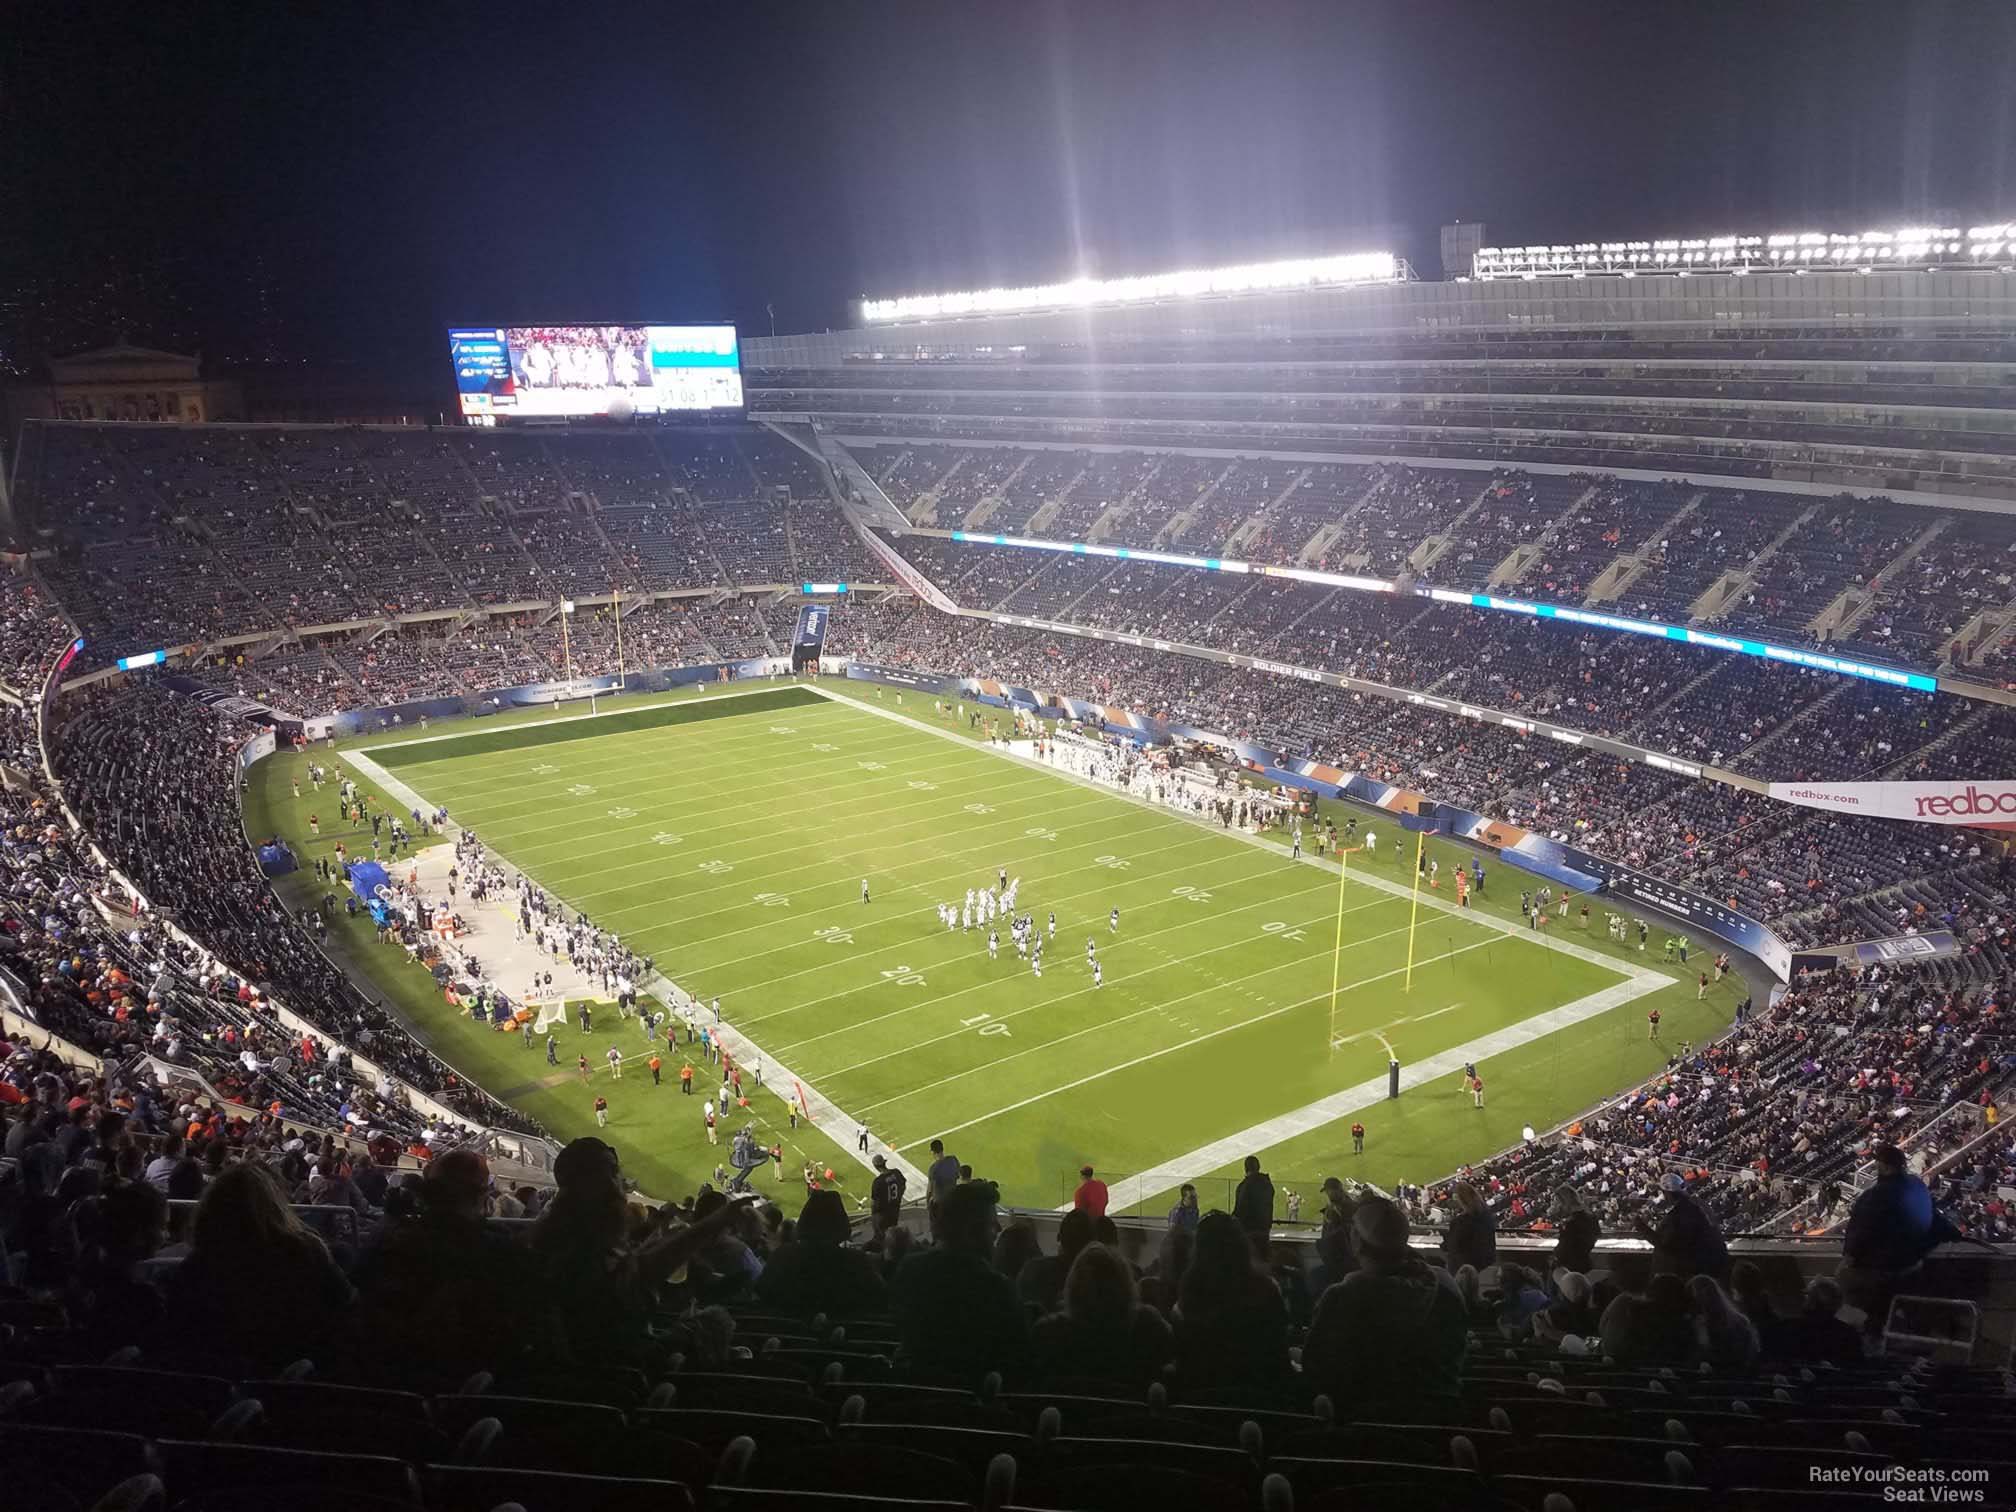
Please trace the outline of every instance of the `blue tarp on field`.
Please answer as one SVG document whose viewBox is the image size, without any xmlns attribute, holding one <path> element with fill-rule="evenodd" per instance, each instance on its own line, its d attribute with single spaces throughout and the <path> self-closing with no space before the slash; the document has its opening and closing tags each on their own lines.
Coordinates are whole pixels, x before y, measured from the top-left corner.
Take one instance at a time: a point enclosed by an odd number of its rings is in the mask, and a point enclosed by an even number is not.
<svg viewBox="0 0 2016 1512">
<path fill-rule="evenodd" d="M 390 878 L 383 865 L 376 861 L 352 863 L 348 869 L 349 881 L 360 901 L 368 904 L 376 899 L 378 888 L 390 886 Z"/>
</svg>

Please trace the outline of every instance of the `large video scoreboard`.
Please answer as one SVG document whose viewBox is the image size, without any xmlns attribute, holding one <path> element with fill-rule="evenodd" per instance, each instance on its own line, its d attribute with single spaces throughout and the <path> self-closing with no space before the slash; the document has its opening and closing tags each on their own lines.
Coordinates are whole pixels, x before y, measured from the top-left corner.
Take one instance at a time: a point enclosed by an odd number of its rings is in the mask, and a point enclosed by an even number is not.
<svg viewBox="0 0 2016 1512">
<path fill-rule="evenodd" d="M 448 333 L 461 414 L 478 423 L 523 419 L 742 412 L 744 405 L 737 335 L 733 325 L 621 325 L 589 324 L 450 329 Z"/>
</svg>

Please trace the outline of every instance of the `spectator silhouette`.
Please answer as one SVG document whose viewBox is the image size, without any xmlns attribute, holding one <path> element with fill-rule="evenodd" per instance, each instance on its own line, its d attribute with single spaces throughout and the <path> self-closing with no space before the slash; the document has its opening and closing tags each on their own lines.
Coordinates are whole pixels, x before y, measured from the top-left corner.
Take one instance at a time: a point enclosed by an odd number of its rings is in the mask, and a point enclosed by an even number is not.
<svg viewBox="0 0 2016 1512">
<path fill-rule="evenodd" d="M 1532 1333 L 1540 1341 L 1557 1344 L 1571 1335 L 1585 1340 L 1596 1335 L 1600 1316 L 1593 1302 L 1593 1288 L 1587 1276 L 1579 1272 L 1557 1271 L 1552 1278 L 1555 1295 L 1554 1300 L 1532 1319 Z"/>
<path fill-rule="evenodd" d="M 1042 1254 L 1040 1239 L 1034 1224 L 1027 1219 L 1019 1219 L 1004 1226 L 995 1242 L 993 1250 L 993 1263 L 996 1270 L 1012 1282 L 1018 1279 L 1025 1265 Z"/>
<path fill-rule="evenodd" d="M 992 1181 L 977 1181 L 953 1187 L 940 1206 L 938 1244 L 905 1258 L 891 1285 L 890 1294 L 903 1356 L 911 1370 L 948 1379 L 971 1381 L 992 1370 L 1013 1377 L 1025 1368 L 1028 1346 L 1028 1323 L 1012 1284 L 992 1268 L 991 1253 L 996 1234 L 998 1190 Z"/>
<path fill-rule="evenodd" d="M 1719 1279 L 1727 1272 L 1729 1261 L 1727 1246 L 1714 1222 L 1689 1191 L 1684 1176 L 1670 1171 L 1660 1182 L 1668 1203 L 1655 1224 L 1648 1226 L 1640 1219 L 1640 1229 L 1647 1232 L 1653 1246 L 1656 1265 L 1684 1277 L 1702 1273 Z"/>
<path fill-rule="evenodd" d="M 1456 1393 L 1468 1339 L 1468 1319 L 1462 1297 L 1447 1272 L 1430 1267 L 1411 1251 L 1407 1220 L 1396 1204 L 1382 1197 L 1365 1196 L 1354 1212 L 1354 1248 L 1360 1268 L 1326 1290 L 1318 1301 L 1303 1351 L 1303 1375 L 1311 1390 L 1360 1401 Z"/>
<path fill-rule="evenodd" d="M 1937 1211 L 1924 1181 L 1909 1171 L 1902 1151 L 1887 1142 L 1873 1150 L 1877 1181 L 1854 1202 L 1843 1236 L 1843 1262 L 1838 1276 L 1848 1300 L 1867 1314 L 1869 1331 L 1880 1331 L 1900 1282 L 1915 1271 L 1935 1246 L 1961 1237 L 1955 1227 Z"/>
<path fill-rule="evenodd" d="M 1449 1268 L 1453 1271 L 1467 1264 L 1481 1272 L 1496 1262 L 1496 1232 L 1495 1221 L 1486 1203 L 1471 1182 L 1458 1180 L 1452 1184 L 1451 1195 L 1456 1210 L 1444 1235 L 1442 1246 Z"/>
<path fill-rule="evenodd" d="M 1058 1225 L 1056 1254 L 1047 1256 L 1040 1253 L 1027 1262 L 1016 1278 L 1016 1292 L 1022 1303 L 1040 1315 L 1055 1310 L 1059 1304 L 1069 1269 L 1079 1253 L 1093 1238 L 1094 1222 L 1091 1214 L 1083 1208 L 1074 1208 L 1063 1216 Z"/>
<path fill-rule="evenodd" d="M 1195 1248 L 1179 1287 L 1176 1347 L 1178 1366 L 1187 1380 L 1217 1385 L 1277 1382 L 1288 1374 L 1287 1311 L 1277 1284 L 1262 1266 L 1247 1233 L 1233 1216 L 1215 1210 L 1201 1219 L 1195 1234 Z"/>
<path fill-rule="evenodd" d="M 1158 1374 L 1171 1355 L 1172 1330 L 1159 1313 L 1140 1302 L 1135 1277 L 1129 1264 L 1109 1246 L 1095 1241 L 1081 1249 L 1066 1278 L 1062 1310 L 1040 1319 L 1034 1329 L 1035 1356 L 1040 1374 L 1051 1377 L 1106 1378 L 1138 1386 Z"/>
<path fill-rule="evenodd" d="M 1813 1277 L 1806 1286 L 1801 1313 L 1783 1322 L 1766 1341 L 1766 1351 L 1796 1360 L 1846 1366 L 1860 1363 L 1864 1356 L 1861 1334 L 1851 1325 L 1837 1316 L 1844 1302 L 1842 1287 L 1832 1277 Z"/>
<path fill-rule="evenodd" d="M 1264 1248 L 1270 1239 L 1274 1202 L 1274 1187 L 1270 1177 L 1262 1171 L 1259 1157 L 1250 1155 L 1244 1161 L 1244 1174 L 1236 1190 L 1234 1200 L 1234 1215 L 1240 1227 L 1257 1248 Z"/>
<path fill-rule="evenodd" d="M 557 1347 L 577 1361 L 602 1366 L 640 1363 L 652 1353 L 648 1322 L 659 1285 L 727 1227 L 744 1204 L 740 1199 L 724 1202 L 700 1223 L 657 1231 L 677 1218 L 672 1208 L 661 1209 L 645 1232 L 633 1243 L 617 1153 L 600 1139 L 584 1136 L 567 1145 L 553 1164 L 557 1190 L 533 1228 L 532 1247 L 544 1295 L 566 1301 L 551 1311 Z"/>
<path fill-rule="evenodd" d="M 765 1304 L 787 1313 L 804 1316 L 823 1312 L 838 1319 L 879 1311 L 887 1294 L 884 1282 L 873 1262 L 864 1253 L 846 1246 L 851 1232 L 843 1200 L 837 1191 L 821 1190 L 809 1193 L 797 1223 L 795 1242 L 776 1251 L 757 1282 L 757 1294 Z"/>
<path fill-rule="evenodd" d="M 146 1274 L 146 1264 L 167 1239 L 168 1201 L 155 1187 L 143 1181 L 115 1183 L 96 1199 L 90 1220 L 79 1222 L 80 1239 L 85 1240 L 78 1267 L 81 1325 L 107 1353 L 130 1344 L 144 1344 L 161 1324 L 165 1310 L 161 1291 Z"/>
<path fill-rule="evenodd" d="M 1599 1220 L 1585 1205 L 1578 1190 L 1573 1185 L 1565 1185 L 1556 1191 L 1552 1207 L 1559 1232 L 1550 1270 L 1586 1274 L 1594 1268 L 1595 1249 L 1600 1233 Z"/>
<path fill-rule="evenodd" d="M 1693 1307 L 1700 1357 L 1715 1368 L 1736 1370 L 1754 1366 L 1760 1354 L 1760 1333 L 1749 1318 L 1735 1306 L 1718 1282 L 1706 1275 L 1695 1275 L 1686 1284 Z"/>
<path fill-rule="evenodd" d="M 407 1362 L 416 1367 L 457 1374 L 498 1366 L 511 1339 L 499 1336 L 498 1319 L 516 1313 L 533 1282 L 531 1256 L 504 1233 L 485 1226 L 491 1172 L 482 1156 L 473 1150 L 456 1149 L 435 1158 L 419 1185 L 417 1215 L 388 1221 L 378 1243 L 366 1251 L 357 1268 L 361 1336 L 369 1339 L 375 1362 Z"/>
<path fill-rule="evenodd" d="M 1686 1282 L 1671 1271 L 1654 1274 L 1644 1294 L 1625 1292 L 1616 1297 L 1604 1311 L 1600 1325 L 1603 1353 L 1622 1365 L 1677 1365 L 1689 1362 L 1696 1352 L 1696 1341 Z"/>
<path fill-rule="evenodd" d="M 302 1357 L 327 1359 L 343 1337 L 355 1293 L 319 1236 L 307 1229 L 289 1206 L 276 1176 L 268 1167 L 247 1163 L 230 1166 L 210 1184 L 195 1210 L 189 1253 L 168 1281 L 168 1329 L 186 1346 L 204 1351 L 235 1353 L 265 1368 L 278 1368 Z"/>
<path fill-rule="evenodd" d="M 1173 1228 L 1166 1231 L 1159 1252 L 1140 1282 L 1141 1297 L 1166 1317 L 1174 1317 L 1178 1304 L 1180 1285 L 1195 1249 L 1195 1230 L 1191 1228 Z"/>
</svg>

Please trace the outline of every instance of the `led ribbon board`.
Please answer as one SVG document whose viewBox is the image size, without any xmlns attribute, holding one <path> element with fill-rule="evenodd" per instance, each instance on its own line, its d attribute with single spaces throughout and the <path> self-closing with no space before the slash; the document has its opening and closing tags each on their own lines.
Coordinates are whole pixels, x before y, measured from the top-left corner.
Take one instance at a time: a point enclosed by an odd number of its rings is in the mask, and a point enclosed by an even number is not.
<svg viewBox="0 0 2016 1512">
<path fill-rule="evenodd" d="M 1829 672 L 1922 692 L 1938 692 L 1938 681 L 1932 676 L 1813 651 L 1709 631 L 1625 617 L 1567 605 L 1529 601 L 1417 585 L 1412 593 L 1436 602 L 1518 614 L 1657 638 Z M 1282 577 L 1321 586 L 1372 592 L 1395 593 L 1395 584 L 1381 579 L 1132 548 L 956 531 L 949 533 L 955 541 L 1139 561 L 1203 570 Z"/>
<path fill-rule="evenodd" d="M 1500 598 L 1495 596 L 1430 588 L 1418 591 L 1434 601 L 1523 614 L 1628 633 L 1641 634 L 1873 681 L 1917 691 L 1932 692 L 1939 690 L 1935 677 L 1740 637 L 1612 615 L 1571 606 Z"/>
</svg>

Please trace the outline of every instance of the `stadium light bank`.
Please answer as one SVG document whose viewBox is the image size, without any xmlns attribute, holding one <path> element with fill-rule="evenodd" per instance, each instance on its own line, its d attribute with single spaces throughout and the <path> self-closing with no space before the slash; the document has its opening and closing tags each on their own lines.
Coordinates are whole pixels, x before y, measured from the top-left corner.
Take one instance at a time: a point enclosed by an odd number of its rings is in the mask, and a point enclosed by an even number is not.
<svg viewBox="0 0 2016 1512">
<path fill-rule="evenodd" d="M 1671 239 L 1483 248 L 1473 255 L 1472 276 L 1480 280 L 1578 278 L 1593 274 L 1687 276 L 1697 273 L 1741 276 L 1753 272 L 1874 271 L 1992 269 L 2006 273 L 2016 269 L 2016 221 L 1970 227 L 1916 227 L 1848 233 L 1809 231 Z"/>
<path fill-rule="evenodd" d="M 1406 261 L 1387 252 L 1367 252 L 1103 280 L 1084 278 L 1047 285 L 865 300 L 858 306 L 864 323 L 885 323 L 955 317 L 1029 313 L 1270 292 L 1411 281 L 1413 274 Z"/>
</svg>

